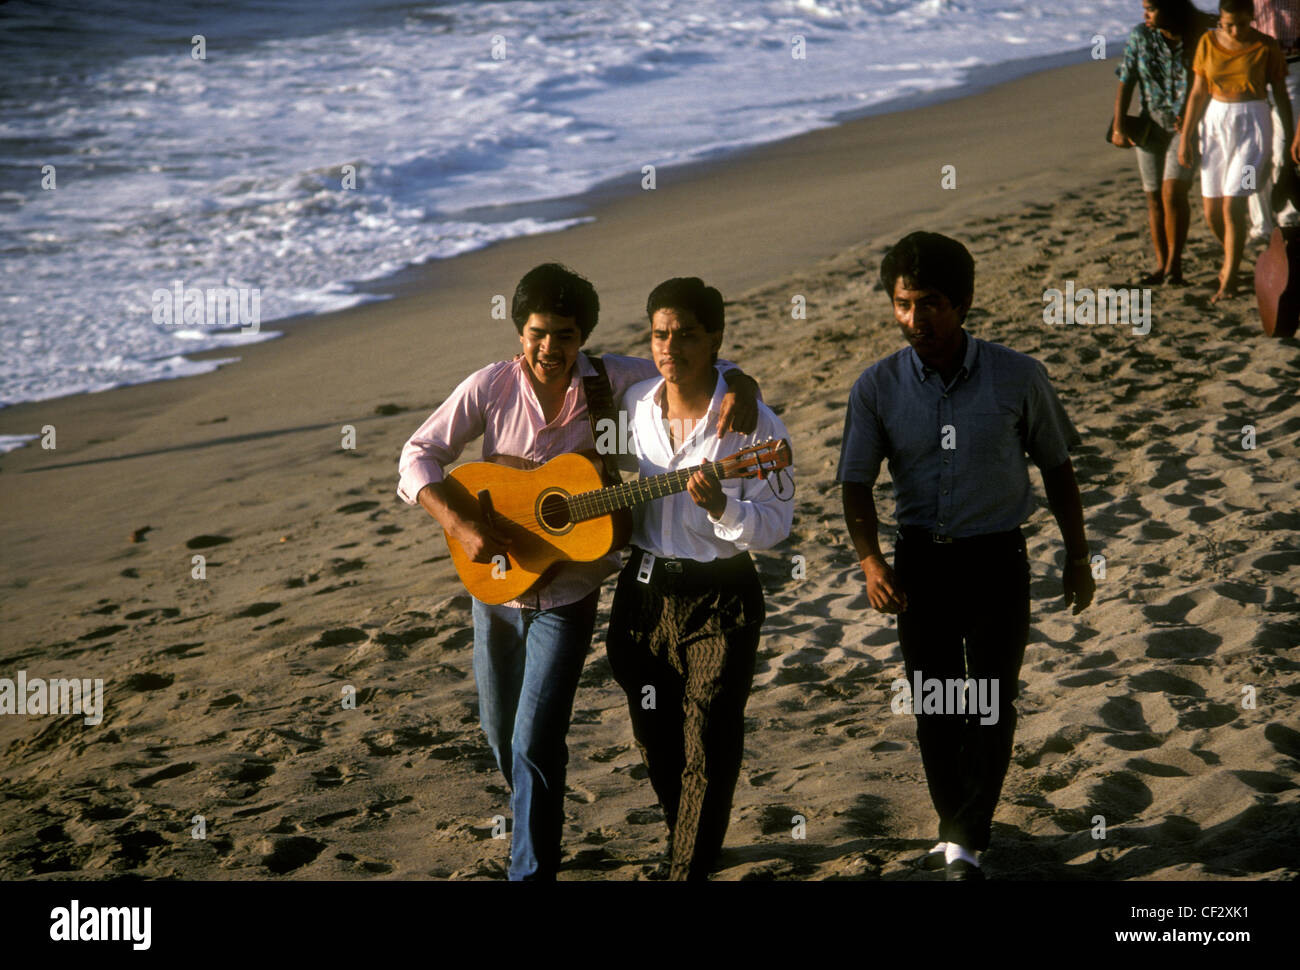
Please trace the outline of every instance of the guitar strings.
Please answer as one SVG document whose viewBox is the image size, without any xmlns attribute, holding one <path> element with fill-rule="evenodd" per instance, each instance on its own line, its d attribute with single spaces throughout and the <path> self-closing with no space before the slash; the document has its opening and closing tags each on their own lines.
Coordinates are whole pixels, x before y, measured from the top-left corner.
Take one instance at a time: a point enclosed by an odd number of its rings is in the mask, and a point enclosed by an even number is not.
<svg viewBox="0 0 1300 970">
<path fill-rule="evenodd" d="M 639 502 L 659 498 L 682 491 L 690 477 L 698 467 L 706 467 L 717 476 L 721 466 L 719 462 L 707 462 L 702 465 L 670 472 L 572 496 L 568 501 L 571 521 L 582 521 L 622 509 Z"/>
</svg>

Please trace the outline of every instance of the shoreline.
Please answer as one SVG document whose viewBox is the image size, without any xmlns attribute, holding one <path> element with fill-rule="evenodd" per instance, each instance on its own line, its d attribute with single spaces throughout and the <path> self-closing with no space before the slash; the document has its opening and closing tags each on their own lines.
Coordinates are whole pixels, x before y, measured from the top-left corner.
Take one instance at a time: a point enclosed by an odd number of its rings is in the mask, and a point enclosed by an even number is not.
<svg viewBox="0 0 1300 970">
<path fill-rule="evenodd" d="M 665 177 L 686 183 L 711 177 L 733 165 L 743 165 L 747 155 L 788 145 L 799 151 L 796 143 L 813 135 L 874 118 L 882 118 L 977 97 L 997 87 L 1066 68 L 1090 63 L 1086 49 L 976 66 L 963 72 L 962 80 L 952 87 L 889 99 L 878 104 L 836 114 L 826 126 L 770 142 L 725 149 L 713 155 L 659 168 Z M 377 279 L 346 283 L 356 292 L 374 297 L 354 306 L 322 313 L 296 315 L 262 322 L 260 330 L 281 332 L 278 338 L 246 344 L 234 344 L 180 355 L 188 361 L 198 362 L 229 357 L 238 358 L 226 368 L 244 364 L 260 345 L 272 343 L 308 327 L 406 296 L 417 295 L 426 290 L 434 267 L 459 261 L 494 248 L 527 239 L 541 239 L 573 231 L 579 225 L 549 232 L 498 241 L 456 256 L 412 264 Z M 622 178 L 605 180 L 580 193 L 545 200 L 463 210 L 451 215 L 462 215 L 496 211 L 513 218 L 525 216 L 555 220 L 581 219 L 587 224 L 598 221 L 603 208 L 636 196 L 639 173 L 633 172 Z M 40 400 L 18 402 L 0 410 L 0 434 L 32 433 L 7 431 L 11 423 L 5 418 L 17 410 L 127 390 L 143 384 L 130 384 L 99 391 L 83 391 Z M 219 373 L 220 369 L 208 373 L 144 382 L 150 384 L 171 384 Z"/>
</svg>

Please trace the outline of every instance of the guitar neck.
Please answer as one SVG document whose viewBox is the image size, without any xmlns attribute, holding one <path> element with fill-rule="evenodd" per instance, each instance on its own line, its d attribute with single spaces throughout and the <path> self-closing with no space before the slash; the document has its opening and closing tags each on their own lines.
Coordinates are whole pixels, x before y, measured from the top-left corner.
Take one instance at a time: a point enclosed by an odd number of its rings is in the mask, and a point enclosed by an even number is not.
<svg viewBox="0 0 1300 970">
<path fill-rule="evenodd" d="M 653 500 L 684 491 L 691 476 L 698 470 L 703 469 L 720 479 L 724 477 L 722 462 L 706 462 L 700 465 L 669 472 L 571 496 L 569 500 L 569 507 L 572 520 L 581 521 L 599 517 L 623 509 L 629 509 Z"/>
</svg>

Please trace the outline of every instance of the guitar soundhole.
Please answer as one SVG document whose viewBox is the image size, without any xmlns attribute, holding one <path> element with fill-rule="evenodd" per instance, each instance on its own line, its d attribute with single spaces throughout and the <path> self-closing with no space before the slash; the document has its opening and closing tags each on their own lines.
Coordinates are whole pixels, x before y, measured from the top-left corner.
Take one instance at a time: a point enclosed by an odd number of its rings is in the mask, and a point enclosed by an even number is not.
<svg viewBox="0 0 1300 970">
<path fill-rule="evenodd" d="M 558 489 L 552 489 L 542 493 L 539 497 L 537 505 L 537 518 L 540 524 L 549 532 L 557 535 L 566 533 L 573 527 L 566 494 Z"/>
</svg>

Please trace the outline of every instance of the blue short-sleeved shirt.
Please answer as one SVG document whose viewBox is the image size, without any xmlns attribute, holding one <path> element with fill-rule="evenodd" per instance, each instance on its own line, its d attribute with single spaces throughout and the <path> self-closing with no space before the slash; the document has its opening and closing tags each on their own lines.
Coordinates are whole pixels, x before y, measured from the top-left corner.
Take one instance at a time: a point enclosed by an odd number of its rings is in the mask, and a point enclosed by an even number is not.
<svg viewBox="0 0 1300 970">
<path fill-rule="evenodd" d="M 1164 127 L 1171 128 L 1185 108 L 1191 81 L 1190 72 L 1183 59 L 1183 43 L 1181 38 L 1176 37 L 1167 43 L 1159 29 L 1139 24 L 1129 34 L 1121 63 L 1115 71 L 1122 83 L 1136 82 L 1143 110 Z"/>
<path fill-rule="evenodd" d="M 1043 365 L 1025 354 L 967 335 L 963 365 L 947 388 L 937 372 L 926 367 L 910 346 L 876 363 L 861 375 L 850 391 L 837 480 L 873 486 L 883 460 L 888 460 L 896 495 L 895 522 L 957 538 L 1014 530 L 1025 521 L 1033 507 L 1026 455 L 1041 469 L 1050 470 L 1063 464 L 1080 438 L 1058 400 Z"/>
</svg>

